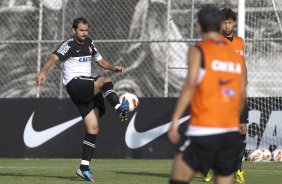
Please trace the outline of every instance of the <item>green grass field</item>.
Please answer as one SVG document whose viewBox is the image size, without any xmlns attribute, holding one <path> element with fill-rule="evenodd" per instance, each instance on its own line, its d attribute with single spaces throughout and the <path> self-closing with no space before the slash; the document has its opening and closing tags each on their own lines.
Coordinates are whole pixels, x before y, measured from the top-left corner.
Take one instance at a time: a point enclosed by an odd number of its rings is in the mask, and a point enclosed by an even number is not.
<svg viewBox="0 0 282 184">
<path fill-rule="evenodd" d="M 24 159 L 0 159 L 0 184 L 61 184 L 86 183 L 74 175 L 79 163 L 79 159 L 30 159 L 32 160 Z M 164 184 L 168 183 L 169 174 L 172 162 L 172 160 L 153 160 L 109 159 L 96 159 L 92 164 L 97 181 L 96 183 L 117 184 L 143 184 L 147 183 L 154 184 Z M 243 166 L 246 172 L 247 184 L 282 184 L 282 163 L 254 163 L 244 162 Z M 199 175 L 194 178 L 193 184 L 203 184 L 202 179 Z"/>
</svg>

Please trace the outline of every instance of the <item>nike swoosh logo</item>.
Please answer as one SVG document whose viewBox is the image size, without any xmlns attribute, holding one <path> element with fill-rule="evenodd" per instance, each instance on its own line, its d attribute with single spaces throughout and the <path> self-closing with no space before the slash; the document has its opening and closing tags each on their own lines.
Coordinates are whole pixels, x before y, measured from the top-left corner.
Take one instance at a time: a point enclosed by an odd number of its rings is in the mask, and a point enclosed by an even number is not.
<svg viewBox="0 0 282 184">
<path fill-rule="evenodd" d="M 80 50 L 76 50 L 76 52 L 80 52 Z"/>
<path fill-rule="evenodd" d="M 135 127 L 135 119 L 137 114 L 136 112 L 130 121 L 126 131 L 125 138 L 126 145 L 130 148 L 133 149 L 139 148 L 147 144 L 165 133 L 169 130 L 171 123 L 172 122 L 169 122 L 165 124 L 146 131 L 144 132 L 137 132 L 136 128 Z M 186 121 L 190 118 L 190 115 L 179 119 L 178 123 L 181 124 Z"/>
<path fill-rule="evenodd" d="M 38 131 L 34 130 L 32 124 L 34 113 L 33 111 L 25 127 L 23 135 L 24 142 L 26 146 L 30 148 L 34 148 L 39 146 L 43 144 L 53 138 L 67 129 L 81 121 L 83 119 L 80 117 L 78 117 L 71 120 L 67 121 L 55 126 L 42 131 Z"/>
<path fill-rule="evenodd" d="M 219 81 L 219 85 L 222 86 L 226 85 L 232 82 L 233 80 L 234 79 L 224 80 L 224 81 L 220 79 Z"/>
</svg>

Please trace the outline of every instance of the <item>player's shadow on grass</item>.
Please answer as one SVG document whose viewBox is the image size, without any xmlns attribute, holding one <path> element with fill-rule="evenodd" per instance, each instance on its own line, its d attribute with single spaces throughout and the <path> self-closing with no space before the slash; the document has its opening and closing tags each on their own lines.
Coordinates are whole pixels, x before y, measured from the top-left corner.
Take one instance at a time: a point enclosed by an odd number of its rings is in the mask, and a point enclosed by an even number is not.
<svg viewBox="0 0 282 184">
<path fill-rule="evenodd" d="M 129 175 L 144 176 L 150 176 L 157 177 L 168 178 L 169 176 L 169 174 L 159 173 L 155 173 L 143 172 L 139 172 L 123 171 L 111 171 L 114 172 L 117 174 Z"/>
<path fill-rule="evenodd" d="M 2 176 L 6 176 L 21 177 L 32 177 L 41 178 L 39 177 L 48 178 L 52 178 L 66 180 L 77 181 L 81 181 L 83 180 L 76 176 L 61 176 L 51 175 L 37 174 L 39 175 L 33 174 L 17 173 L 13 173 L 9 172 L 11 173 L 0 173 L 0 177 Z"/>
</svg>

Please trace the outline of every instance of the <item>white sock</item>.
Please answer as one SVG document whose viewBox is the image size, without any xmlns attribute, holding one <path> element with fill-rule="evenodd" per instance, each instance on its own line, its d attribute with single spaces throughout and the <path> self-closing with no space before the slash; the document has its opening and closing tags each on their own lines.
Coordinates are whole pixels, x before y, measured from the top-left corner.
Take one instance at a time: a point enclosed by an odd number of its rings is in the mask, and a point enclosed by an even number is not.
<svg viewBox="0 0 282 184">
<path fill-rule="evenodd" d="M 89 165 L 90 162 L 86 160 L 81 160 L 81 165 Z"/>
<path fill-rule="evenodd" d="M 118 109 L 121 105 L 122 104 L 117 104 L 115 107 L 116 110 L 118 110 Z"/>
</svg>

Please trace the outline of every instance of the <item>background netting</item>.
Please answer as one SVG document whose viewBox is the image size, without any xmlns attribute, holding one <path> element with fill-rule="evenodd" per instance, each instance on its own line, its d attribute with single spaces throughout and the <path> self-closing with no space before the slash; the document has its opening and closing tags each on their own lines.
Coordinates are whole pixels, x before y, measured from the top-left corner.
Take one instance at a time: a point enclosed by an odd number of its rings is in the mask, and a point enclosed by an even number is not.
<svg viewBox="0 0 282 184">
<path fill-rule="evenodd" d="M 248 102 L 251 111 L 249 111 L 249 121 L 247 141 L 247 150 L 252 150 L 258 148 L 268 149 L 272 151 L 277 148 L 282 149 L 282 137 L 280 133 L 282 130 L 281 112 L 282 108 L 281 98 L 282 74 L 282 64 L 280 60 L 281 56 L 282 42 L 282 29 L 281 25 L 282 11 L 282 6 L 281 1 L 275 0 L 266 0 L 254 1 L 246 1 L 246 17 L 245 32 L 246 36 L 245 41 L 245 54 L 248 72 L 248 96 L 251 97 Z"/>
<path fill-rule="evenodd" d="M 0 97 L 9 98 L 36 97 L 37 89 L 34 84 L 34 78 L 39 66 L 46 62 L 48 56 L 58 45 L 61 41 L 71 36 L 71 25 L 74 18 L 82 16 L 90 21 L 90 37 L 96 40 L 96 46 L 107 60 L 114 64 L 123 64 L 128 70 L 122 75 L 116 75 L 93 66 L 93 73 L 110 76 L 116 84 L 116 90 L 133 90 L 141 97 L 173 97 L 178 95 L 179 90 L 186 75 L 186 53 L 189 46 L 194 44 L 199 38 L 194 28 L 195 17 L 199 7 L 204 3 L 216 3 L 220 8 L 229 7 L 237 11 L 237 1 L 203 0 L 174 0 L 170 2 L 170 8 L 168 9 L 168 0 L 122 0 L 118 1 L 104 0 L 60 0 L 54 1 L 42 0 L 42 26 L 40 26 L 40 1 L 34 0 L 2 0 L 0 6 L 0 39 L 0 60 Z M 278 23 L 281 18 L 281 2 L 277 0 L 247 0 L 246 5 L 246 58 L 249 76 L 248 96 L 281 96 L 282 77 L 280 60 L 281 52 L 281 28 Z M 39 97 L 68 97 L 61 83 L 60 61 L 48 72 L 48 81 L 40 89 Z M 39 37 L 40 27 L 42 29 L 41 40 Z M 272 3 L 276 4 L 276 11 Z M 38 53 L 41 54 L 38 62 Z"/>
</svg>

